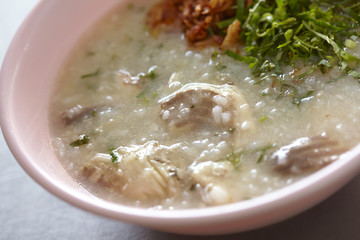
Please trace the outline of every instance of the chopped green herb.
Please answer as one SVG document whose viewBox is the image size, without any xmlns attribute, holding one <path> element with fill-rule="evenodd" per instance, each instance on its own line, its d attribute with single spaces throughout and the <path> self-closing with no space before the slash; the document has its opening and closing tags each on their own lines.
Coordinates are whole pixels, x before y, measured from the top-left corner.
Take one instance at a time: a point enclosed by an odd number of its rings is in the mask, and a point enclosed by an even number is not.
<svg viewBox="0 0 360 240">
<path fill-rule="evenodd" d="M 196 105 L 191 105 L 190 107 L 192 110 L 195 106 Z"/>
<path fill-rule="evenodd" d="M 119 156 L 117 152 L 116 152 L 114 147 L 113 147 L 109 149 L 109 154 L 111 157 L 111 159 L 113 163 L 117 163 L 119 160 Z"/>
<path fill-rule="evenodd" d="M 293 99 L 293 103 L 299 106 L 301 102 L 305 100 L 306 99 L 310 98 L 312 93 L 315 91 L 313 90 L 309 90 L 304 96 L 294 97 Z"/>
<path fill-rule="evenodd" d="M 154 66 L 150 67 L 147 74 L 140 74 L 139 76 L 142 78 L 151 78 L 149 79 L 154 80 L 156 77 L 156 73 L 155 73 L 157 69 L 157 66 Z"/>
<path fill-rule="evenodd" d="M 79 146 L 81 145 L 88 144 L 90 139 L 87 135 L 83 134 L 78 137 L 80 138 L 70 143 L 70 146 L 73 147 Z"/>
<path fill-rule="evenodd" d="M 355 78 L 359 79 L 359 83 L 360 81 L 360 73 L 359 72 L 350 70 L 348 73 L 349 75 Z"/>
<path fill-rule="evenodd" d="M 230 161 L 234 166 L 238 166 L 241 161 L 242 156 L 246 153 L 244 152 L 235 153 L 233 150 L 232 152 L 227 155 L 225 160 Z"/>
<path fill-rule="evenodd" d="M 152 70 L 149 74 L 148 72 L 148 75 L 151 80 L 154 80 L 156 76 L 155 73 L 154 69 L 153 72 Z"/>
<path fill-rule="evenodd" d="M 259 119 L 259 122 L 264 122 L 267 118 L 267 116 L 265 115 Z"/>
<path fill-rule="evenodd" d="M 248 9 L 246 20 L 242 26 L 243 30 L 242 37 L 246 41 L 247 57 L 252 57 L 256 59 L 258 63 L 256 66 L 252 65 L 253 73 L 258 76 L 269 71 L 274 71 L 276 68 L 281 69 L 282 65 L 292 64 L 297 60 L 303 60 L 307 66 L 317 65 L 326 58 L 324 54 L 330 51 L 332 56 L 338 58 L 332 63 L 339 66 L 343 63 L 349 65 L 354 62 L 359 62 L 359 59 L 346 52 L 346 45 L 355 46 L 349 39 L 353 36 L 359 36 L 359 30 L 360 24 L 359 20 L 360 10 L 360 6 L 357 0 L 348 0 L 344 1 L 336 0 L 332 1 L 326 0 L 313 1 L 309 0 L 279 0 L 275 1 L 265 0 L 257 0 L 255 4 Z M 268 61 L 273 64 L 273 68 L 264 67 L 264 63 Z M 243 57 L 234 59 L 246 62 L 247 58 Z M 347 73 L 354 69 L 348 68 Z"/>
<path fill-rule="evenodd" d="M 235 19 L 236 18 L 230 18 L 232 19 L 228 19 L 218 22 L 216 23 L 218 24 L 216 24 L 219 29 L 224 29 L 230 25 Z"/>
<path fill-rule="evenodd" d="M 141 99 L 147 104 L 151 102 L 150 101 L 146 96 L 150 94 L 150 89 L 152 89 L 149 82 L 143 81 L 145 82 L 145 86 L 141 92 L 136 96 L 136 98 Z M 155 80 L 157 76 L 156 72 L 157 68 L 156 64 L 155 66 L 150 67 L 147 74 L 142 73 L 137 76 L 141 77 L 143 79 L 149 79 L 153 81 Z M 153 92 L 153 98 L 155 98 L 157 97 L 157 93 L 155 92 Z M 151 98 L 151 95 L 150 96 Z"/>
<path fill-rule="evenodd" d="M 214 60 L 219 56 L 219 53 L 216 51 L 214 51 L 211 56 L 211 59 Z"/>
<path fill-rule="evenodd" d="M 141 98 L 145 96 L 146 91 L 144 89 L 143 91 L 139 93 L 136 97 L 137 98 Z"/>
<path fill-rule="evenodd" d="M 94 77 L 98 75 L 99 75 L 100 71 L 100 69 L 98 69 L 98 70 L 92 73 L 82 75 L 81 78 L 82 79 Z"/>
<path fill-rule="evenodd" d="M 95 54 L 95 52 L 91 51 L 87 52 L 87 55 L 90 56 L 94 56 Z"/>
<path fill-rule="evenodd" d="M 228 56 L 234 58 L 235 60 L 242 61 L 249 64 L 253 66 L 257 65 L 258 61 L 256 58 L 252 57 L 247 57 L 241 56 L 241 55 L 230 50 L 226 50 L 224 53 Z M 251 66 L 250 68 L 252 68 Z"/>
<path fill-rule="evenodd" d="M 261 163 L 267 150 L 268 150 L 276 146 L 274 144 L 270 144 L 270 145 L 265 146 L 256 150 L 257 153 L 260 154 L 257 160 L 257 163 Z"/>
<path fill-rule="evenodd" d="M 307 76 L 308 76 L 314 72 L 317 68 L 318 67 L 314 66 L 312 67 L 307 71 L 303 73 L 296 76 L 296 79 L 302 80 L 303 79 Z"/>
<path fill-rule="evenodd" d="M 244 22 L 245 20 L 246 15 L 246 11 L 247 9 L 245 7 L 245 0 L 237 0 L 236 5 L 236 20 L 237 18 L 240 22 Z"/>
<path fill-rule="evenodd" d="M 141 99 L 145 104 L 149 104 L 150 102 L 150 100 L 146 97 L 147 89 L 145 89 L 136 96 L 137 99 Z"/>
<path fill-rule="evenodd" d="M 246 150 L 238 152 L 235 152 L 233 151 L 226 156 L 225 160 L 232 162 L 234 166 L 238 166 L 240 163 L 242 158 L 251 154 L 257 154 L 258 156 L 256 163 L 261 163 L 265 155 L 266 151 L 277 146 L 274 144 L 268 144 L 270 145 L 265 145 L 265 146 L 253 149 Z"/>
</svg>

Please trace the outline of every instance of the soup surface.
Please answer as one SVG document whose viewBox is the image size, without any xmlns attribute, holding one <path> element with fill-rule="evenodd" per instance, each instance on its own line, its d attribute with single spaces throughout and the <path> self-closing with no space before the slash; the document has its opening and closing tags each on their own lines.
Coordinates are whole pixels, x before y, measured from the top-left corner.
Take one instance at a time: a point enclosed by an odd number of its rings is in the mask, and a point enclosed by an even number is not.
<svg viewBox="0 0 360 240">
<path fill-rule="evenodd" d="M 260 196 L 295 182 L 334 161 L 341 161 L 341 154 L 355 146 L 360 141 L 360 87 L 357 80 L 333 70 L 326 74 L 316 71 L 305 77 L 306 86 L 302 90 L 306 96 L 298 99 L 296 105 L 290 96 L 278 97 L 267 93 L 274 91 L 269 85 L 270 78 L 261 81 L 252 75 L 248 65 L 221 53 L 216 45 L 197 49 L 188 45 L 185 36 L 175 28 L 168 28 L 154 36 L 145 24 L 147 12 L 152 3 L 133 2 L 126 8 L 118 9 L 107 16 L 82 39 L 61 71 L 51 107 L 53 145 L 65 169 L 83 186 L 96 196 L 114 202 L 135 206 L 163 209 L 204 207 L 240 201 Z M 289 67 L 287 76 L 291 76 L 294 70 Z"/>
</svg>

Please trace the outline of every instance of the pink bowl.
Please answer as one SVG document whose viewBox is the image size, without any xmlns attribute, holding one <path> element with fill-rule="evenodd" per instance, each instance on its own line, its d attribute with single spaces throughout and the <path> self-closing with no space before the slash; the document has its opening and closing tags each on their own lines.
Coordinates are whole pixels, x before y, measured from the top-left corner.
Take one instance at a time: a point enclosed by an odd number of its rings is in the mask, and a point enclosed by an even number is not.
<svg viewBox="0 0 360 240">
<path fill-rule="evenodd" d="M 260 197 L 238 203 L 204 209 L 180 210 L 150 210 L 123 206 L 98 199 L 79 186 L 66 172 L 57 159 L 50 144 L 48 105 L 55 80 L 61 65 L 71 49 L 77 41 L 92 24 L 116 5 L 127 5 L 127 1 L 115 0 L 100 1 L 96 0 L 78 0 L 76 1 L 41 1 L 27 18 L 18 31 L 8 51 L 1 71 L 0 94 L 0 122 L 6 140 L 12 152 L 19 163 L 29 175 L 50 192 L 62 199 L 82 209 L 111 218 L 132 223 L 159 230 L 185 234 L 216 234 L 236 232 L 252 229 L 274 223 L 294 215 L 312 206 L 329 196 L 345 184 L 359 172 L 360 168 L 359 156 L 360 152 L 360 146 L 347 153 L 345 157 L 310 176 L 290 186 Z"/>
</svg>

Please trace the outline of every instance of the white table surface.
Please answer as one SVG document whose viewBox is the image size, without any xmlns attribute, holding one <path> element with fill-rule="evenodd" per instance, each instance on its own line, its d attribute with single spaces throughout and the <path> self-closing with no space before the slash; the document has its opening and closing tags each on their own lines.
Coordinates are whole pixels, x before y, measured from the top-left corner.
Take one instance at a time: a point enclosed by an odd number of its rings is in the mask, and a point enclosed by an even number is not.
<svg viewBox="0 0 360 240">
<path fill-rule="evenodd" d="M 85 239 L 152 239 L 156 240 L 169 239 L 226 239 L 257 240 L 271 239 L 302 240 L 329 240 L 360 239 L 360 174 L 340 191 L 320 204 L 297 216 L 277 224 L 260 229 L 231 235 L 210 237 L 198 237 L 177 235 L 159 232 L 133 225 L 108 219 L 85 212 L 72 206 L 53 196 L 32 180 L 20 167 L 10 152 L 1 133 L 0 134 L 0 239 L 8 240 L 15 239 L 60 239 L 65 240 L 74 239 L 78 240 Z M 0 0 L 0 64 L 2 64 L 8 46 L 16 30 L 30 10 L 34 7 L 38 0 Z"/>
</svg>

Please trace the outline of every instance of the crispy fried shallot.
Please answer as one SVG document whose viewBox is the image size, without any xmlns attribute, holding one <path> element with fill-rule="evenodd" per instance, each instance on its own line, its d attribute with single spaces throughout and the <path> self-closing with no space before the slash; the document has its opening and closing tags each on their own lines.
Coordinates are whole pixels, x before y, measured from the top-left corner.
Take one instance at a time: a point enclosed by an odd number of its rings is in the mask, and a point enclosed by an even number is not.
<svg viewBox="0 0 360 240">
<path fill-rule="evenodd" d="M 237 10 L 232 7 L 236 4 L 236 0 L 164 0 L 152 7 L 147 16 L 147 23 L 154 32 L 158 32 L 159 27 L 172 25 L 175 23 L 180 23 L 187 39 L 190 44 L 196 47 L 214 44 L 220 45 L 224 42 L 223 48 L 230 48 L 233 46 L 234 42 L 238 40 L 238 36 L 240 32 L 240 22 L 236 20 L 229 27 L 223 28 L 219 28 L 218 23 L 222 21 L 235 17 Z M 244 1 L 247 6 L 252 3 L 252 1 Z"/>
</svg>

